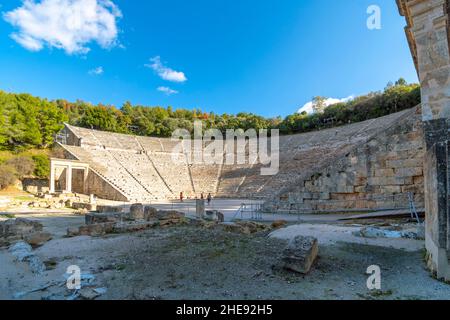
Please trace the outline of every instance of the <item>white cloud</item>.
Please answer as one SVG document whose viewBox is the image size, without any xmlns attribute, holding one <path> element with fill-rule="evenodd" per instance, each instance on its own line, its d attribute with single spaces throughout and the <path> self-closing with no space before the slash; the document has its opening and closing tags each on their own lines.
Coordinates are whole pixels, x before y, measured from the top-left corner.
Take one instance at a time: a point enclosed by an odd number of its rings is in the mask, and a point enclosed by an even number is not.
<svg viewBox="0 0 450 320">
<path fill-rule="evenodd" d="M 340 99 L 333 98 L 329 98 L 325 100 L 325 106 L 327 107 L 331 105 L 343 102 L 347 102 L 353 100 L 354 98 L 354 96 L 352 95 L 346 98 Z M 314 113 L 313 106 L 313 102 L 311 101 L 307 103 L 304 106 L 298 110 L 298 113 L 306 112 L 309 114 L 310 114 Z"/>
<path fill-rule="evenodd" d="M 174 70 L 164 65 L 161 61 L 160 57 L 158 56 L 157 56 L 149 60 L 153 63 L 149 64 L 146 64 L 145 66 L 152 69 L 164 80 L 174 82 L 179 82 L 179 83 L 187 81 L 187 78 L 183 72 L 177 71 Z"/>
<path fill-rule="evenodd" d="M 85 54 L 91 50 L 87 45 L 91 42 L 97 42 L 102 48 L 109 48 L 117 44 L 117 38 L 118 34 L 117 21 L 122 15 L 118 7 L 110 0 L 23 0 L 22 6 L 3 14 L 3 18 L 19 30 L 11 34 L 11 38 L 30 51 L 40 51 L 46 46 L 61 49 L 70 54 Z"/>
<path fill-rule="evenodd" d="M 174 94 L 178 94 L 179 92 L 168 87 L 162 86 L 161 86 L 156 89 L 160 92 L 162 92 L 169 96 Z"/>
<path fill-rule="evenodd" d="M 100 75 L 104 73 L 104 70 L 102 66 L 99 66 L 99 67 L 89 70 L 89 75 Z"/>
</svg>

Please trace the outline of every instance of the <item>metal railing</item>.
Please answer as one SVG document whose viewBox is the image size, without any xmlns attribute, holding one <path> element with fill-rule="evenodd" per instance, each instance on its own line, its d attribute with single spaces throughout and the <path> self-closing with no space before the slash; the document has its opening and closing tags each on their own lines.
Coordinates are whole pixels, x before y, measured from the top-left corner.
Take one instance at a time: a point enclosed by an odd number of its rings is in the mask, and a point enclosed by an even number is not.
<svg viewBox="0 0 450 320">
<path fill-rule="evenodd" d="M 369 208 L 360 208 L 356 206 L 352 208 L 346 208 L 342 205 L 342 210 L 335 210 L 336 212 L 351 211 L 357 212 L 366 211 L 378 211 L 409 210 L 412 219 L 417 221 L 417 223 L 421 223 L 414 198 L 415 194 L 410 192 L 411 193 L 381 196 L 375 196 L 363 199 L 347 200 L 316 200 L 321 202 L 315 205 L 316 207 L 321 204 L 326 205 L 328 201 L 332 202 L 334 206 L 339 207 L 339 202 L 347 204 L 352 201 L 356 202 L 371 201 L 383 201 L 387 202 L 391 201 L 396 203 L 396 207 L 379 208 L 372 210 Z M 333 212 L 330 210 L 321 210 L 313 209 L 312 205 L 309 209 L 304 202 L 294 203 L 290 202 L 288 208 L 276 208 L 275 210 L 266 208 L 263 203 L 242 203 L 238 210 L 234 213 L 233 220 L 239 217 L 244 220 L 248 215 L 250 220 L 263 220 L 264 214 L 271 214 L 275 216 L 278 214 L 282 214 L 297 215 L 299 221 L 302 214 L 327 213 Z"/>
</svg>

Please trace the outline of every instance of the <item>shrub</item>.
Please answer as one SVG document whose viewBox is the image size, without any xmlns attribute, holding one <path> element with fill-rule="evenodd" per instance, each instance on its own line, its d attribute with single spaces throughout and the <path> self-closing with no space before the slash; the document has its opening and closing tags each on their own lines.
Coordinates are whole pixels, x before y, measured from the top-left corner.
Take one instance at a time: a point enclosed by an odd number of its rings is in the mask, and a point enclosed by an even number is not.
<svg viewBox="0 0 450 320">
<path fill-rule="evenodd" d="M 13 167 L 6 165 L 0 165 L 0 189 L 4 189 L 14 184 L 17 180 L 16 173 L 15 169 Z"/>
<path fill-rule="evenodd" d="M 33 174 L 33 173 L 35 169 L 35 164 L 31 158 L 23 156 L 18 156 L 20 157 L 15 157 L 10 159 L 5 162 L 6 165 L 11 167 L 14 168 L 19 178 L 22 178 L 29 175 Z"/>
<path fill-rule="evenodd" d="M 49 177 L 50 173 L 50 163 L 49 158 L 45 155 L 34 155 L 32 158 L 34 162 L 35 166 L 34 175 L 41 178 L 45 178 Z"/>
</svg>

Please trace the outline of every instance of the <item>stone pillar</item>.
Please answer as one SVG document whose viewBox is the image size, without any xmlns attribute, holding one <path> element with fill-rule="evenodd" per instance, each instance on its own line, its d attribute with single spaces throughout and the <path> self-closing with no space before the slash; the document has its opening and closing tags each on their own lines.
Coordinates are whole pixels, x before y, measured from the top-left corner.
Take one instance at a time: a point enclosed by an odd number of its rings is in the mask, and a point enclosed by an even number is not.
<svg viewBox="0 0 450 320">
<path fill-rule="evenodd" d="M 70 165 L 68 165 L 66 171 L 66 192 L 68 193 L 72 193 L 72 166 Z"/>
<path fill-rule="evenodd" d="M 50 184 L 49 182 L 50 188 L 50 192 L 51 194 L 55 193 L 55 169 L 53 161 L 51 161 L 50 168 Z"/>
<path fill-rule="evenodd" d="M 88 187 L 87 182 L 88 184 L 88 179 L 89 169 L 87 168 L 85 168 L 84 171 L 83 189 L 83 193 L 86 194 L 88 194 Z"/>
<path fill-rule="evenodd" d="M 196 214 L 197 218 L 202 219 L 205 217 L 205 200 L 203 199 L 197 199 L 196 202 Z"/>
<path fill-rule="evenodd" d="M 450 280 L 449 252 L 450 247 L 449 192 L 449 182 L 448 165 L 449 161 L 448 144 L 450 117 L 450 76 L 449 15 L 450 9 L 449 0 L 397 0 L 401 15 L 405 15 L 407 22 L 406 33 L 419 76 L 422 92 L 422 113 L 427 153 L 424 164 L 425 182 L 426 228 L 426 243 L 429 267 L 435 272 L 439 278 Z"/>
</svg>

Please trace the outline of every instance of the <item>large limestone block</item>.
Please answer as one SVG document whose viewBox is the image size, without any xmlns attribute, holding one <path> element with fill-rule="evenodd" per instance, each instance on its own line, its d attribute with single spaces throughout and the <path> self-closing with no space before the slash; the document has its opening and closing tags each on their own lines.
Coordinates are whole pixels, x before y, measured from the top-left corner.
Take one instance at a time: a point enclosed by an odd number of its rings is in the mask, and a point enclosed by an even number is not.
<svg viewBox="0 0 450 320">
<path fill-rule="evenodd" d="M 25 236 L 24 239 L 27 243 L 34 247 L 36 247 L 41 246 L 47 242 L 52 239 L 52 235 L 50 233 L 44 232 L 37 232 Z"/>
<path fill-rule="evenodd" d="M 185 214 L 181 212 L 175 211 L 159 211 L 157 214 L 158 219 L 161 220 L 168 220 L 179 219 L 183 219 L 185 216 Z"/>
<path fill-rule="evenodd" d="M 114 206 L 97 206 L 97 212 L 102 213 L 119 213 L 123 212 L 123 208 L 122 207 Z"/>
<path fill-rule="evenodd" d="M 130 207 L 129 218 L 132 220 L 144 220 L 144 206 L 141 204 L 134 204 Z"/>
<path fill-rule="evenodd" d="M 86 225 L 90 225 L 95 224 L 113 222 L 120 222 L 122 219 L 122 214 L 118 213 L 89 213 L 85 215 L 85 221 Z"/>
<path fill-rule="evenodd" d="M 300 273 L 305 274 L 309 273 L 310 270 L 317 257 L 318 253 L 318 240 L 313 237 L 298 236 L 291 240 L 287 248 L 284 250 L 283 255 L 284 268 L 290 270 Z"/>
<path fill-rule="evenodd" d="M 109 233 L 112 233 L 116 224 L 112 222 L 107 222 L 109 223 L 102 223 L 89 225 L 81 226 L 79 229 L 79 235 L 96 236 L 102 236 Z"/>
<path fill-rule="evenodd" d="M 158 217 L 158 210 L 156 208 L 148 206 L 146 206 L 144 210 L 144 219 L 148 221 L 159 218 Z"/>
<path fill-rule="evenodd" d="M 44 227 L 40 223 L 26 219 L 20 218 L 15 219 L 11 219 L 0 223 L 0 226 L 2 237 L 10 237 L 17 236 L 21 237 L 27 234 L 42 231 Z"/>
</svg>

